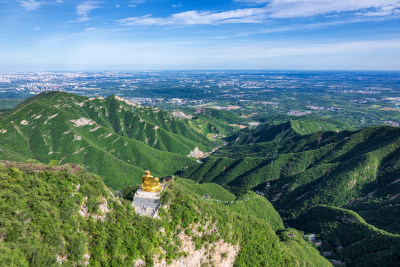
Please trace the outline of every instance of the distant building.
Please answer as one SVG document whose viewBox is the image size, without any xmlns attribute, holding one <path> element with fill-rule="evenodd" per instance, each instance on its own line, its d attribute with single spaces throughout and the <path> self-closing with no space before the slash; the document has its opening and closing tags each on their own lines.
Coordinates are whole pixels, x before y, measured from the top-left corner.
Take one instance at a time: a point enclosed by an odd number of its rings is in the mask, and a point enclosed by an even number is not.
<svg viewBox="0 0 400 267">
<path fill-rule="evenodd" d="M 399 123 L 398 123 L 391 121 L 384 121 L 385 124 L 392 126 L 399 127 Z"/>
<path fill-rule="evenodd" d="M 321 240 L 317 240 L 316 237 L 316 235 L 312 233 L 312 234 L 305 235 L 305 237 L 307 237 L 311 243 L 315 244 L 316 246 L 320 246 L 322 245 L 322 241 Z"/>
</svg>

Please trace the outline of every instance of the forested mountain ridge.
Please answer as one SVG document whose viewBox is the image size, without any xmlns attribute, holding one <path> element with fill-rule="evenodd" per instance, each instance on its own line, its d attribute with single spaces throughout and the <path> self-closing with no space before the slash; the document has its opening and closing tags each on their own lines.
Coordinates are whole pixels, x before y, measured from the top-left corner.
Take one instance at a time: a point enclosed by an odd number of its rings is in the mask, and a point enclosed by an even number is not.
<svg viewBox="0 0 400 267">
<path fill-rule="evenodd" d="M 228 134 L 232 123 L 244 123 L 240 117 L 224 112 L 206 109 L 204 114 L 189 115 L 179 112 L 172 113 L 156 108 L 144 107 L 115 96 L 105 98 L 90 98 L 59 92 L 49 92 L 31 98 L 0 117 L 0 159 L 44 163 L 54 160 L 61 163 L 81 164 L 89 171 L 100 175 L 106 185 L 117 190 L 127 186 L 138 185 L 145 169 L 150 169 L 154 175 L 161 176 L 176 174 L 189 180 L 178 179 L 173 192 L 166 191 L 165 202 L 176 206 L 177 220 L 187 220 L 196 224 L 197 215 L 215 219 L 219 224 L 219 235 L 206 237 L 207 242 L 218 242 L 220 236 L 235 248 L 238 244 L 241 248 L 235 264 L 250 264 L 287 265 L 295 262 L 327 264 L 303 239 L 301 231 L 284 229 L 281 215 L 287 224 L 303 231 L 318 233 L 323 241 L 321 250 L 351 266 L 379 265 L 382 261 L 388 266 L 399 261 L 400 208 L 400 128 L 387 126 L 371 126 L 356 130 L 342 130 L 344 125 L 331 120 L 312 118 L 291 120 L 281 123 L 264 124 L 233 133 L 225 139 L 226 144 L 199 163 L 187 155 L 194 150 L 209 151 L 222 144 L 208 137 L 217 133 Z M 64 215 L 78 212 L 84 196 L 59 204 L 55 200 L 68 197 L 61 192 L 46 200 L 38 198 L 39 204 L 16 201 L 16 191 L 30 199 L 36 191 L 36 185 L 42 188 L 39 195 L 47 194 L 45 188 L 58 191 L 60 186 L 66 186 L 66 192 L 76 195 L 68 181 L 83 183 L 88 178 L 88 187 L 94 186 L 97 193 L 89 193 L 95 198 L 86 201 L 88 209 L 95 211 L 92 217 L 96 218 L 97 207 L 106 200 L 114 208 L 115 200 L 107 189 L 99 190 L 102 185 L 99 178 L 85 172 L 71 173 L 67 170 L 37 172 L 2 168 L 3 186 L 4 213 L 11 218 L 14 210 L 27 207 L 26 213 L 36 216 L 40 209 L 29 210 L 35 205 L 63 220 Z M 98 232 L 108 229 L 111 237 L 102 237 L 91 244 L 97 249 L 90 252 L 95 264 L 104 264 L 112 259 L 118 259 L 115 264 L 125 263 L 126 255 L 134 250 L 144 254 L 134 254 L 150 264 L 154 259 L 149 242 L 155 247 L 166 246 L 164 260 L 173 261 L 182 256 L 175 253 L 179 232 L 169 232 L 167 240 L 153 234 L 154 228 L 149 228 L 151 240 L 143 241 L 146 246 L 140 247 L 135 243 L 125 248 L 120 244 L 129 242 L 115 237 L 112 226 L 94 226 Z M 57 246 L 63 243 L 60 258 L 70 253 L 71 264 L 82 264 L 82 244 L 91 237 L 77 236 L 58 236 L 52 240 L 53 236 L 48 240 L 43 239 L 41 245 L 32 241 L 36 236 L 26 241 L 41 247 L 55 239 L 52 260 Z M 17 216 L 17 221 L 9 221 L 0 235 L 9 241 L 20 238 L 18 232 L 29 233 L 36 229 L 25 228 L 26 216 Z M 24 246 L 8 243 L 0 248 L 7 255 L 25 255 L 22 263 L 31 263 L 48 256 L 29 254 Z M 118 210 L 129 215 L 115 215 L 127 219 L 133 211 L 127 206 Z M 70 224 L 83 226 L 79 230 L 88 229 L 86 223 L 74 219 Z M 201 197 L 206 193 L 219 202 L 204 202 Z M 234 237 L 228 234 L 227 224 L 238 229 Z M 196 247 L 202 244 L 201 238 L 192 235 Z M 52 210 L 64 204 L 68 206 L 59 211 Z M 44 218 L 51 219 L 42 214 L 35 222 Z M 252 260 L 250 254 L 262 255 Z M 254 191 L 268 199 L 262 198 L 249 191 Z M 127 226 L 125 234 L 134 230 Z M 76 252 L 73 244 L 77 244 L 80 252 Z M 58 179 L 61 184 L 50 185 Z M 263 237 L 253 241 L 254 235 Z M 266 259 L 265 254 L 275 255 Z M 129 265 L 135 260 L 129 257 Z M 187 204 L 181 205 L 177 198 Z M 146 218 L 138 224 L 147 223 Z M 225 219 L 220 214 L 229 214 Z M 250 232 L 253 228 L 260 232 Z M 11 198 L 12 204 L 6 204 Z M 50 230 L 43 228 L 43 233 Z"/>
<path fill-rule="evenodd" d="M 164 205 L 160 212 L 160 220 L 137 216 L 129 200 L 115 198 L 98 176 L 88 173 L 78 166 L 62 166 L 52 167 L 41 165 L 20 163 L 16 164 L 0 165 L 0 251 L 0 266 L 54 266 L 58 264 L 75 265 L 84 265 L 131 266 L 137 264 L 143 266 L 163 266 L 174 263 L 189 266 L 196 264 L 212 265 L 222 263 L 227 265 L 244 266 L 330 266 L 329 262 L 319 255 L 318 251 L 302 238 L 302 234 L 294 229 L 284 229 L 282 220 L 267 200 L 250 192 L 233 204 L 227 205 L 205 200 L 195 191 L 204 190 L 191 182 L 178 179 L 175 184 L 170 184 L 163 193 L 161 200 Z M 209 183 L 208 188 L 211 192 L 225 190 Z M 255 207 L 244 209 L 244 201 L 246 207 Z"/>
<path fill-rule="evenodd" d="M 111 96 L 105 99 L 99 98 L 91 98 L 60 92 L 49 92 L 40 94 L 27 100 L 12 110 L 0 117 L 0 157 L 4 160 L 26 161 L 30 159 L 34 159 L 44 163 L 54 160 L 64 163 L 75 163 L 85 165 L 89 170 L 101 175 L 109 186 L 118 189 L 133 182 L 138 184 L 140 175 L 144 169 L 151 169 L 155 175 L 168 175 L 195 162 L 187 155 L 197 147 L 201 151 L 210 151 L 215 145 L 207 137 L 208 132 L 218 130 L 209 123 L 204 127 L 207 122 L 203 120 L 193 120 L 177 117 L 171 113 L 155 108 L 145 107 L 115 96 Z"/>
<path fill-rule="evenodd" d="M 387 232 L 368 223 L 357 213 L 351 210 L 342 208 L 326 206 L 316 206 L 303 213 L 294 220 L 289 220 L 290 225 L 303 230 L 303 231 L 317 233 L 322 240 L 322 245 L 320 250 L 327 253 L 331 258 L 338 259 L 344 262 L 349 266 L 397 266 L 400 259 L 400 235 Z M 394 207 L 384 214 L 380 214 L 380 219 L 389 221 L 393 216 L 389 214 L 398 208 Z M 389 218 L 385 218 L 388 214 Z"/>
<path fill-rule="evenodd" d="M 385 174 L 385 183 L 395 182 L 390 180 L 393 175 L 388 172 L 397 171 L 395 162 L 398 154 L 397 149 L 400 144 L 400 128 L 387 126 L 373 127 L 368 127 L 355 131 L 333 131 L 321 132 L 305 135 L 298 134 L 285 124 L 269 126 L 262 126 L 266 131 L 280 129 L 269 135 L 265 134 L 262 140 L 248 143 L 246 140 L 256 137 L 251 133 L 244 136 L 235 135 L 228 139 L 229 144 L 219 150 L 201 164 L 189 168 L 183 171 L 183 176 L 188 177 L 200 182 L 217 182 L 237 193 L 246 190 L 265 185 L 269 181 L 270 187 L 267 193 L 271 195 L 284 185 L 289 193 L 294 195 L 296 187 L 303 188 L 304 184 L 318 181 L 323 182 L 328 170 L 331 177 L 341 172 L 351 172 L 352 167 L 366 166 L 370 172 L 364 174 L 374 181 L 377 173 L 381 176 Z M 371 181 L 365 178 L 355 183 L 354 190 L 358 192 L 360 185 L 367 185 Z M 379 167 L 384 167 L 382 171 L 378 172 Z M 308 176 L 311 180 L 304 178 Z M 253 131 L 258 132 L 259 128 Z M 394 161 L 391 165 L 390 160 Z"/>
<path fill-rule="evenodd" d="M 190 177 L 198 182 L 213 182 L 221 185 L 238 195 L 247 190 L 251 189 L 265 195 L 288 223 L 302 230 L 320 233 L 325 243 L 322 249 L 334 252 L 332 257 L 341 259 L 350 265 L 361 266 L 367 262 L 378 265 L 382 257 L 389 266 L 395 264 L 399 258 L 396 248 L 400 231 L 399 207 L 400 203 L 400 128 L 388 126 L 365 127 L 359 130 L 323 131 L 306 134 L 298 131 L 291 122 L 275 125 L 261 125 L 255 129 L 249 129 L 236 133 L 227 139 L 229 144 L 215 153 L 201 164 L 187 168 L 180 174 L 184 177 Z M 370 260 L 360 261 L 361 256 Z M 373 242 L 378 243 L 372 247 Z"/>
</svg>

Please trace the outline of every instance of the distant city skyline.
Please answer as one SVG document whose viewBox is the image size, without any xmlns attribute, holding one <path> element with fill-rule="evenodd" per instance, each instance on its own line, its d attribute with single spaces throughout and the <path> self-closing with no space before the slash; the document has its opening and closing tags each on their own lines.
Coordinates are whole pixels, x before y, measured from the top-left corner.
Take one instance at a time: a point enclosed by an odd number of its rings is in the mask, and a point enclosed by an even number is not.
<svg viewBox="0 0 400 267">
<path fill-rule="evenodd" d="M 253 70 L 257 69 L 280 70 L 400 70 L 400 0 L 234 0 L 208 1 L 132 0 L 119 1 L 47 0 L 0 0 L 0 71 L 59 71 L 112 70 Z"/>
</svg>

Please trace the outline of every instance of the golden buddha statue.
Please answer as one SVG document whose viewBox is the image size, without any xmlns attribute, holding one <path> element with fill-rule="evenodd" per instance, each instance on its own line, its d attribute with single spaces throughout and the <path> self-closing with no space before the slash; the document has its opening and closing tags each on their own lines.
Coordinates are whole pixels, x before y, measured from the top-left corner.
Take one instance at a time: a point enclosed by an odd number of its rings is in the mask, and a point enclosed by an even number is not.
<svg viewBox="0 0 400 267">
<path fill-rule="evenodd" d="M 142 183 L 141 187 L 142 191 L 147 192 L 159 192 L 161 189 L 161 185 L 159 182 L 159 178 L 154 178 L 154 177 L 150 175 L 150 171 L 146 170 L 148 171 L 145 171 L 145 175 L 143 176 L 142 177 Z"/>
</svg>

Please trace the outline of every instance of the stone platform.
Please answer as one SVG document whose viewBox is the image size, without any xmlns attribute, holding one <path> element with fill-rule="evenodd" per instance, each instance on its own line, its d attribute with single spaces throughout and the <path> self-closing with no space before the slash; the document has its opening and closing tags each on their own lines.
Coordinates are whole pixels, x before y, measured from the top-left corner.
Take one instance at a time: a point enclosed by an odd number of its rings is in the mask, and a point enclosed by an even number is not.
<svg viewBox="0 0 400 267">
<path fill-rule="evenodd" d="M 147 216 L 156 218 L 158 215 L 158 209 L 159 209 L 161 205 L 159 201 L 161 192 L 146 192 L 140 189 L 139 188 L 133 199 L 133 203 L 132 206 L 134 206 L 135 210 L 136 213 L 141 215 L 143 216 Z"/>
</svg>

